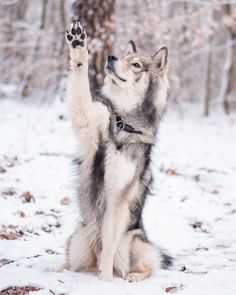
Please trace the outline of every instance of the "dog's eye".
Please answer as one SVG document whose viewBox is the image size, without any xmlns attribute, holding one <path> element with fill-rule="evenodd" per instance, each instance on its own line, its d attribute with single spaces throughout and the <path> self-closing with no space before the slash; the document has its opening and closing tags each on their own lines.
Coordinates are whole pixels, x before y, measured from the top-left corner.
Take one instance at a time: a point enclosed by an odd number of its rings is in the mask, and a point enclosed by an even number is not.
<svg viewBox="0 0 236 295">
<path fill-rule="evenodd" d="M 136 68 L 141 68 L 140 64 L 138 63 L 133 63 L 132 65 Z"/>
</svg>

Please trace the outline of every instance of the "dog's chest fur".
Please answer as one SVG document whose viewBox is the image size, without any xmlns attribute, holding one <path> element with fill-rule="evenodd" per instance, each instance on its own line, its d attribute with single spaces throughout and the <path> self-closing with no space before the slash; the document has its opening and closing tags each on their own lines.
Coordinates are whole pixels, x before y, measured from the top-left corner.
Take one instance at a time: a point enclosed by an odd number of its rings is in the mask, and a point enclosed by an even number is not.
<svg viewBox="0 0 236 295">
<path fill-rule="evenodd" d="M 117 146 L 113 143 L 108 143 L 107 145 L 105 157 L 104 162 L 105 160 L 105 169 L 104 182 L 106 185 L 106 190 L 111 191 L 112 191 L 114 195 L 115 193 L 119 194 L 120 189 L 121 190 L 127 185 L 131 182 L 135 175 L 136 171 L 136 163 L 126 156 L 124 152 L 121 151 L 123 150 L 117 150 Z"/>
<path fill-rule="evenodd" d="M 130 222 L 127 227 L 138 227 L 142 223 L 141 218 L 142 209 L 151 181 L 151 174 L 149 166 L 151 149 L 152 145 L 136 142 L 135 135 L 118 129 L 116 123 L 116 113 L 109 103 L 99 99 L 100 102 L 105 103 L 110 113 L 110 123 L 106 134 L 101 133 L 99 137 L 97 149 L 80 159 L 78 167 L 79 171 L 79 186 L 78 190 L 81 214 L 85 224 L 96 221 L 97 226 L 100 226 L 106 206 L 110 206 L 115 203 L 119 204 L 123 201 L 128 201 L 130 209 Z M 134 136 L 134 141 L 129 139 Z"/>
</svg>

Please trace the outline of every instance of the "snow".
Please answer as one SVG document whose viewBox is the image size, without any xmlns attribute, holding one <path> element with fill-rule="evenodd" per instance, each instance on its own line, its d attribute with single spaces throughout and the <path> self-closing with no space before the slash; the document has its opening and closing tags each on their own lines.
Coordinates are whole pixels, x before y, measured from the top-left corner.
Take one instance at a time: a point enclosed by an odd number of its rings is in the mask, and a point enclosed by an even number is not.
<svg viewBox="0 0 236 295">
<path fill-rule="evenodd" d="M 145 227 L 152 241 L 167 249 L 177 258 L 172 270 L 160 270 L 152 277 L 140 283 L 129 283 L 117 277 L 112 283 L 101 282 L 96 275 L 66 271 L 59 273 L 55 271 L 63 262 L 65 240 L 73 230 L 77 219 L 77 207 L 73 195 L 73 177 L 71 161 L 78 148 L 62 103 L 58 102 L 51 105 L 38 106 L 1 99 L 0 104 L 1 115 L 0 123 L 0 290 L 13 286 L 36 286 L 42 289 L 29 294 L 111 294 L 136 295 L 143 294 L 156 295 L 171 292 L 182 295 L 236 295 L 236 289 L 236 207 L 236 118 L 233 114 L 227 117 L 219 112 L 209 118 L 204 118 L 197 114 L 196 106 L 185 106 L 181 112 L 170 105 L 161 125 L 156 147 L 153 153 L 153 168 L 155 179 L 154 194 L 149 197 L 144 214 Z M 12 240 L 1 239 L 1 232 L 14 236 Z M 31 199 L 26 202 L 26 192 L 30 192 Z"/>
</svg>

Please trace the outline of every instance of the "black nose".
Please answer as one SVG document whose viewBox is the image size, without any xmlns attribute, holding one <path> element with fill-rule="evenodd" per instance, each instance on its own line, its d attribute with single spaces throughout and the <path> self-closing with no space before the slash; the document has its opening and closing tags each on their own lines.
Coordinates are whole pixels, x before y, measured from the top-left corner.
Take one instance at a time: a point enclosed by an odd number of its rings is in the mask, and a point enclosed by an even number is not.
<svg viewBox="0 0 236 295">
<path fill-rule="evenodd" d="M 118 60 L 118 58 L 117 57 L 113 55 L 109 55 L 107 59 L 109 63 L 110 62 L 113 62 Z"/>
</svg>

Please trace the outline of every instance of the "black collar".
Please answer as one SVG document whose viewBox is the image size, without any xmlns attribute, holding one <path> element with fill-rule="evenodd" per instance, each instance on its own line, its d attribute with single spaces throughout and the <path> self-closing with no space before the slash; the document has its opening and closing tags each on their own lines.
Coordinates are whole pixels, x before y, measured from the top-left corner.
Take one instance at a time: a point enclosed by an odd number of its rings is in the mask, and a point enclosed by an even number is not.
<svg viewBox="0 0 236 295">
<path fill-rule="evenodd" d="M 142 134 L 142 131 L 138 130 L 136 130 L 130 125 L 126 123 L 122 120 L 121 115 L 120 117 L 117 113 L 116 116 L 116 125 L 119 130 L 124 131 L 130 133 Z"/>
</svg>

